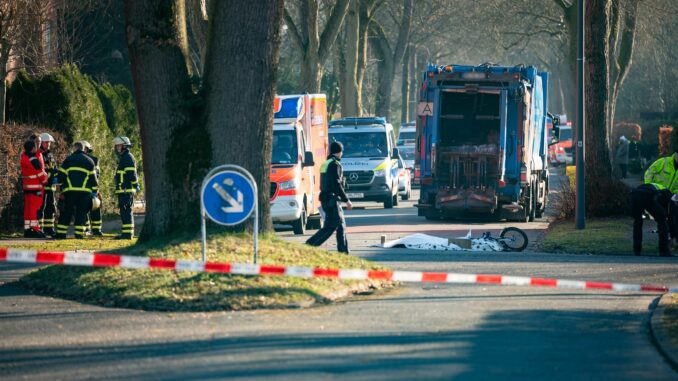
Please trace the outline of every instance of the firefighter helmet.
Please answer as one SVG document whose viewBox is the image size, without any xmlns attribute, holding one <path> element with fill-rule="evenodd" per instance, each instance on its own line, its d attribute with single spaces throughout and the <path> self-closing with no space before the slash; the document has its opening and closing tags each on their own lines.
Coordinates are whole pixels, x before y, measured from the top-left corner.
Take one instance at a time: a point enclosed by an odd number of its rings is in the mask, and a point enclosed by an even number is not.
<svg viewBox="0 0 678 381">
<path fill-rule="evenodd" d="M 129 139 L 130 138 L 128 138 L 124 136 L 119 136 L 113 139 L 113 145 L 122 145 L 126 147 L 130 147 L 132 145 Z"/>
<path fill-rule="evenodd" d="M 87 149 L 89 151 L 93 151 L 93 149 L 91 145 L 88 141 L 83 140 L 79 142 L 82 145 L 83 149 Z"/>
<path fill-rule="evenodd" d="M 40 140 L 43 142 L 55 142 L 55 139 L 48 133 L 42 133 L 40 136 Z"/>
<path fill-rule="evenodd" d="M 101 205 L 101 200 L 97 197 L 92 197 L 91 202 L 91 211 L 93 211 L 99 209 Z"/>
</svg>

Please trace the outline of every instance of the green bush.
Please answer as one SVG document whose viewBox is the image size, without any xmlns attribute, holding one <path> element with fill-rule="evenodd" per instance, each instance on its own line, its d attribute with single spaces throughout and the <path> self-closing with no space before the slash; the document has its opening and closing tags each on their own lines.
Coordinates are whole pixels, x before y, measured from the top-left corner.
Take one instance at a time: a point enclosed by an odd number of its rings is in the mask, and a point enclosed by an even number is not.
<svg viewBox="0 0 678 381">
<path fill-rule="evenodd" d="M 66 65 L 54 71 L 37 78 L 32 78 L 25 73 L 21 73 L 8 89 L 7 97 L 8 101 L 7 114 L 8 120 L 19 123 L 34 123 L 47 126 L 62 133 L 69 144 L 79 140 L 88 140 L 94 148 L 94 154 L 98 157 L 102 173 L 100 180 L 100 188 L 103 198 L 103 207 L 105 212 L 110 212 L 115 209 L 113 177 L 117 163 L 111 141 L 118 131 L 130 132 L 130 137 L 136 145 L 136 158 L 140 157 L 139 151 L 138 126 L 131 96 L 128 91 L 124 91 L 117 86 L 99 85 L 88 76 L 84 75 L 73 65 Z"/>
</svg>

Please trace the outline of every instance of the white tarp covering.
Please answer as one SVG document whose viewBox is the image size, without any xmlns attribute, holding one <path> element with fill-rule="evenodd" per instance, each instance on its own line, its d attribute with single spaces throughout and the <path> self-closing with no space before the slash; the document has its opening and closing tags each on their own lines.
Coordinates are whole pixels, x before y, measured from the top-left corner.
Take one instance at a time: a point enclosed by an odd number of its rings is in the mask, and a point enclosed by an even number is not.
<svg viewBox="0 0 678 381">
<path fill-rule="evenodd" d="M 384 243 L 382 247 L 387 248 L 398 248 L 398 247 L 411 249 L 424 250 L 453 251 L 505 251 L 504 247 L 496 240 L 484 238 L 471 238 L 471 233 L 469 230 L 469 234 L 465 237 L 460 237 L 457 239 L 467 239 L 471 241 L 470 249 L 463 248 L 451 242 L 447 239 L 425 234 L 416 234 L 408 236 L 395 240 Z"/>
</svg>

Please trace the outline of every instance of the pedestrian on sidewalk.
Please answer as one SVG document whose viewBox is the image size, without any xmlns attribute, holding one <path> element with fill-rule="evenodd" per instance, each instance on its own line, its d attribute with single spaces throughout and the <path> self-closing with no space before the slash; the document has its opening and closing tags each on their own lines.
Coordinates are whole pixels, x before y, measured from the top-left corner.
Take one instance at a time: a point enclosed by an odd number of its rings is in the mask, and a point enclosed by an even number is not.
<svg viewBox="0 0 678 381">
<path fill-rule="evenodd" d="M 333 141 L 330 146 L 330 154 L 327 159 L 322 165 L 320 169 L 320 197 L 321 205 L 325 215 L 324 226 L 305 242 L 312 246 L 320 246 L 336 231 L 337 248 L 339 252 L 349 254 L 348 244 L 346 234 L 346 225 L 341 202 L 345 202 L 348 210 L 352 210 L 352 204 L 345 193 L 344 188 L 343 168 L 340 162 L 343 152 L 343 145 L 339 142 Z"/>
<path fill-rule="evenodd" d="M 629 160 L 629 146 L 630 142 L 626 137 L 622 135 L 619 140 L 615 156 L 617 164 L 621 171 L 621 178 L 624 179 L 627 177 L 627 168 Z"/>
</svg>

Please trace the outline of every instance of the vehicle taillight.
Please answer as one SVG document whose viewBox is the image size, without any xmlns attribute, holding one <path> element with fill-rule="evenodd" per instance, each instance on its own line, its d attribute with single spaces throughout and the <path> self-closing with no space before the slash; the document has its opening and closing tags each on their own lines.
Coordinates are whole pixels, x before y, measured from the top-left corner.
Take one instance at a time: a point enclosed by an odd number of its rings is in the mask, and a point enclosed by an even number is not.
<svg viewBox="0 0 678 381">
<path fill-rule="evenodd" d="M 526 184 L 527 182 L 527 170 L 526 166 L 523 165 L 521 168 L 520 176 L 520 180 L 521 184 Z"/>
<path fill-rule="evenodd" d="M 424 177 L 421 181 L 422 184 L 425 185 L 431 185 L 433 182 L 433 178 L 431 177 Z"/>
</svg>

